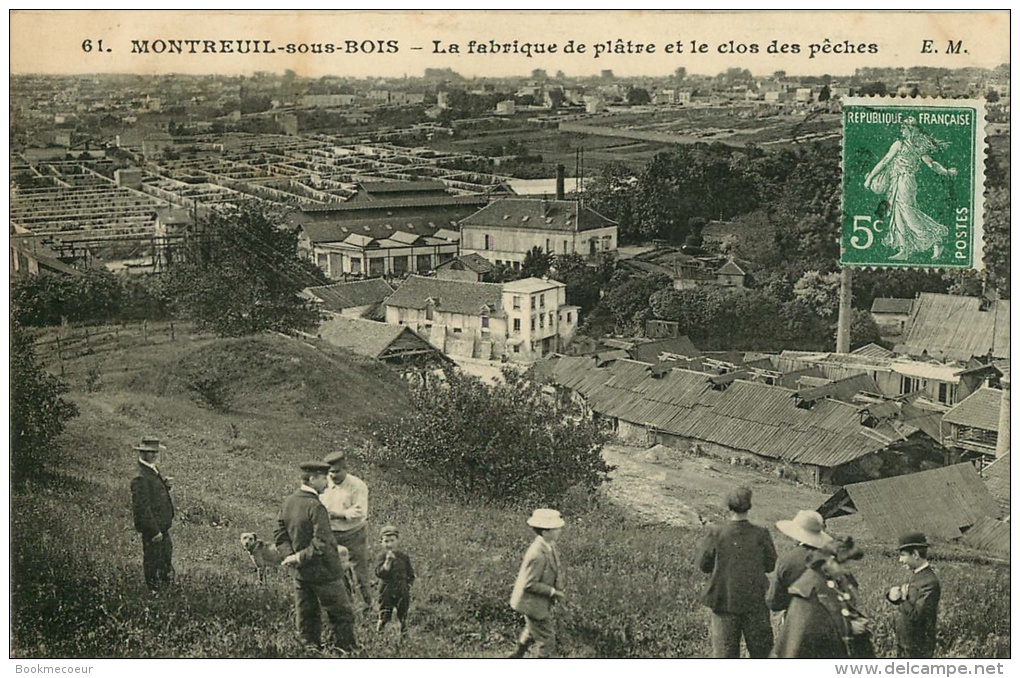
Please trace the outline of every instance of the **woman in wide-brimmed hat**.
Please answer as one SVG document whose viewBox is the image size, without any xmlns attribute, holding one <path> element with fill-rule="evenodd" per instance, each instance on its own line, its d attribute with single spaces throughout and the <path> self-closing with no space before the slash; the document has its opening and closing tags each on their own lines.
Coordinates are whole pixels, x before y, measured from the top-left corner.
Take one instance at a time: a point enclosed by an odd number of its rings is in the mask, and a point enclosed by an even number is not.
<svg viewBox="0 0 1020 678">
<path fill-rule="evenodd" d="M 778 560 L 775 572 L 766 600 L 769 608 L 774 611 L 786 610 L 791 600 L 789 588 L 807 569 L 809 561 L 817 555 L 817 550 L 823 548 L 832 542 L 832 537 L 824 531 L 824 521 L 821 515 L 814 511 L 801 510 L 792 520 L 781 520 L 775 524 L 779 531 L 797 543 L 795 548 L 784 553 Z"/>
<path fill-rule="evenodd" d="M 871 641 L 870 623 L 858 606 L 856 580 L 845 564 L 864 556 L 850 537 L 830 541 L 815 552 L 804 573 L 790 588 L 791 599 L 784 623 L 777 637 L 773 655 L 780 658 L 874 658 L 874 652 Z"/>
</svg>

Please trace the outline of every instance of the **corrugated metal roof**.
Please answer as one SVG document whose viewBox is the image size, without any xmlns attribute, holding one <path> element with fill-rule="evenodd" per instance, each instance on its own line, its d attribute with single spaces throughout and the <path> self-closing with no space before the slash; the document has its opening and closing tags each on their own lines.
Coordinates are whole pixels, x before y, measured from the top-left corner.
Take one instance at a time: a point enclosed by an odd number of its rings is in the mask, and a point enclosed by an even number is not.
<svg viewBox="0 0 1020 678">
<path fill-rule="evenodd" d="M 983 516 L 995 517 L 998 513 L 998 505 L 970 462 L 921 472 L 848 485 L 844 489 L 876 539 L 894 543 L 901 534 L 910 531 L 921 531 L 930 539 L 942 541 L 959 538 L 962 529 L 973 525 Z"/>
<path fill-rule="evenodd" d="M 552 370 L 552 378 L 561 385 L 577 391 L 597 413 L 635 423 L 653 426 L 662 431 L 715 443 L 772 458 L 828 467 L 839 466 L 882 449 L 915 429 L 898 430 L 886 422 L 870 430 L 861 424 L 858 407 L 828 399 L 820 401 L 810 410 L 795 407 L 792 390 L 738 379 L 724 391 L 713 390 L 707 373 L 673 369 L 657 379 L 650 376 L 647 364 L 622 359 L 599 369 L 590 357 L 565 357 L 558 360 Z"/>
<path fill-rule="evenodd" d="M 972 527 L 966 531 L 961 539 L 961 543 L 976 549 L 1010 557 L 1010 527 L 1009 523 L 989 517 L 981 517 Z"/>
<path fill-rule="evenodd" d="M 1005 300 L 992 302 L 988 310 L 981 311 L 982 300 L 978 298 L 938 294 L 922 293 L 916 303 L 899 351 L 916 357 L 925 352 L 931 357 L 946 360 L 967 360 L 974 356 L 985 356 L 991 351 L 993 357 L 1009 358 L 1010 338 L 1010 302 Z"/>
<path fill-rule="evenodd" d="M 959 403 L 943 416 L 943 422 L 971 427 L 989 431 L 998 431 L 1001 398 L 1002 392 L 999 390 L 983 386 Z"/>
<path fill-rule="evenodd" d="M 863 356 L 869 358 L 890 358 L 893 356 L 893 352 L 875 343 L 870 343 L 851 351 L 851 354 Z"/>
<path fill-rule="evenodd" d="M 700 352 L 686 335 L 676 337 L 661 339 L 634 345 L 630 352 L 633 359 L 645 362 L 656 362 L 660 354 L 664 352 L 687 357 L 695 357 L 700 356 Z"/>
<path fill-rule="evenodd" d="M 797 392 L 797 397 L 803 401 L 813 401 L 825 398 L 831 398 L 845 402 L 852 402 L 854 397 L 859 393 L 864 392 L 875 394 L 881 393 L 876 381 L 866 374 L 858 374 L 820 386 L 803 389 Z"/>
<path fill-rule="evenodd" d="M 1008 452 L 983 469 L 982 476 L 986 485 L 1002 510 L 1001 516 L 1008 517 L 1010 513 L 1010 453 Z"/>
</svg>

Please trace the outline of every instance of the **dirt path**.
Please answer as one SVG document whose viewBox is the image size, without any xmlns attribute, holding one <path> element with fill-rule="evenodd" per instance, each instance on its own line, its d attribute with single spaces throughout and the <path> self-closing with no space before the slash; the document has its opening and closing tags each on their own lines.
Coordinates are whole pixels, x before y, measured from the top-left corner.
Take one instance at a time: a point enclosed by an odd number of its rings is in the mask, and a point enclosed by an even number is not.
<svg viewBox="0 0 1020 678">
<path fill-rule="evenodd" d="M 606 491 L 611 500 L 630 509 L 649 523 L 663 522 L 674 525 L 694 528 L 725 516 L 724 496 L 729 490 L 739 485 L 749 485 L 754 491 L 753 521 L 772 524 L 777 520 L 790 518 L 800 509 L 815 509 L 829 496 L 814 488 L 783 481 L 744 467 L 732 467 L 722 460 L 709 457 L 690 457 L 660 446 L 650 449 L 612 444 L 604 448 L 603 455 L 608 463 L 617 467 Z"/>
</svg>

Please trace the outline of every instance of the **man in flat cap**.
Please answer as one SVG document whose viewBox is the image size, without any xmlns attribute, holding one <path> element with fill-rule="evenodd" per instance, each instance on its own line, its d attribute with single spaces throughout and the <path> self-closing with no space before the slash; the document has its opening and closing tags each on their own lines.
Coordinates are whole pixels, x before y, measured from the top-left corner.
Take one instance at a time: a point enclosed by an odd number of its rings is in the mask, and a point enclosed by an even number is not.
<svg viewBox="0 0 1020 678">
<path fill-rule="evenodd" d="M 747 515 L 751 507 L 752 490 L 747 487 L 740 487 L 727 494 L 729 517 L 725 523 L 712 525 L 700 545 L 697 561 L 700 570 L 711 575 L 702 597 L 702 602 L 712 610 L 710 629 L 713 658 L 738 658 L 742 636 L 751 658 L 767 658 L 773 644 L 773 635 L 765 599 L 768 583 L 767 574 L 775 568 L 777 555 L 770 533 L 766 528 L 751 524 Z"/>
<path fill-rule="evenodd" d="M 290 569 L 294 581 L 297 630 L 307 649 L 319 649 L 321 645 L 321 609 L 325 609 L 332 628 L 336 646 L 347 653 L 356 650 L 353 608 L 348 594 L 342 582 L 343 570 L 336 542 L 331 531 L 327 511 L 319 500 L 319 495 L 326 489 L 329 466 L 323 462 L 312 461 L 301 463 L 301 487 L 286 499 L 281 510 L 275 535 L 276 546 L 283 557 L 282 564 Z"/>
<path fill-rule="evenodd" d="M 327 456 L 324 461 L 329 467 L 329 480 L 327 488 L 320 496 L 321 502 L 327 509 L 333 534 L 338 544 L 344 546 L 348 549 L 365 610 L 371 610 L 372 604 L 371 578 L 367 538 L 368 498 L 368 486 L 359 478 L 348 472 L 346 451 L 337 451 Z"/>
<path fill-rule="evenodd" d="M 928 544 L 925 535 L 919 532 L 910 532 L 900 537 L 899 544 L 899 562 L 912 572 L 908 583 L 891 587 L 886 598 L 897 607 L 896 625 L 899 658 L 930 658 L 934 657 L 938 607 L 941 594 L 941 587 L 939 579 L 927 560 Z"/>
<path fill-rule="evenodd" d="M 174 515 L 174 507 L 170 492 L 173 478 L 163 476 L 156 466 L 159 452 L 165 448 L 156 436 L 146 436 L 134 449 L 139 455 L 137 473 L 130 483 L 134 524 L 136 529 L 141 535 L 143 550 L 143 569 L 146 585 L 153 591 L 158 591 L 173 583 L 174 573 L 172 562 L 173 549 L 170 531 Z"/>
</svg>

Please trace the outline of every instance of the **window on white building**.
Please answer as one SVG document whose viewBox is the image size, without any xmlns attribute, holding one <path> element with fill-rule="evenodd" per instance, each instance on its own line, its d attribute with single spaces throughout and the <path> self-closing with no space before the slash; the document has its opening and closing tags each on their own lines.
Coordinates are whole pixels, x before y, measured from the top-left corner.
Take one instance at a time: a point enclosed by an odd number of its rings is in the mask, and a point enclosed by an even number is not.
<svg viewBox="0 0 1020 678">
<path fill-rule="evenodd" d="M 521 319 L 519 318 L 514 318 L 513 321 L 513 329 L 514 333 L 519 333 L 521 330 Z"/>
<path fill-rule="evenodd" d="M 545 295 L 541 294 L 539 298 L 539 304 L 540 308 L 545 308 Z"/>
<path fill-rule="evenodd" d="M 513 295 L 512 306 L 514 310 L 521 310 L 521 297 L 518 295 Z"/>
</svg>

